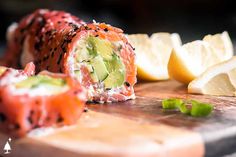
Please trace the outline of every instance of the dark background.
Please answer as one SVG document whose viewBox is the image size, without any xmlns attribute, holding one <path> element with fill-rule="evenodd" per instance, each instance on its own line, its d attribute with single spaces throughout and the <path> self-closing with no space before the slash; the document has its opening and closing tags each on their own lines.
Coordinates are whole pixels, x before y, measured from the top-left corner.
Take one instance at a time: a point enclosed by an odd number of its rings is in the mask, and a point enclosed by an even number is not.
<svg viewBox="0 0 236 157">
<path fill-rule="evenodd" d="M 150 34 L 156 32 L 175 32 L 179 33 L 184 43 L 192 40 L 201 39 L 204 35 L 217 33 L 226 30 L 228 31 L 233 41 L 236 40 L 236 11 L 234 1 L 220 0 L 145 0 L 0 0 L 0 43 L 5 43 L 5 35 L 6 29 L 12 22 L 21 20 L 20 18 L 38 8 L 44 8 L 64 10 L 73 14 L 88 22 L 92 21 L 94 19 L 99 22 L 105 22 L 123 29 L 127 33 L 146 33 Z"/>
</svg>

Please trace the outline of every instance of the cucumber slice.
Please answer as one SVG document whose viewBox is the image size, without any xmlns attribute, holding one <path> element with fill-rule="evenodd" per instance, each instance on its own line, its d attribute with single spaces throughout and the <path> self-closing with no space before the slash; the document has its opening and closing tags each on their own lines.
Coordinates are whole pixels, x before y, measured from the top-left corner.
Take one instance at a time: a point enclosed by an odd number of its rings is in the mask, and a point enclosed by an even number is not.
<svg viewBox="0 0 236 157">
<path fill-rule="evenodd" d="M 92 61 L 91 59 L 91 64 L 93 67 L 95 73 L 97 77 L 100 81 L 103 81 L 108 75 L 109 74 L 103 60 L 101 56 L 96 56 Z"/>
</svg>

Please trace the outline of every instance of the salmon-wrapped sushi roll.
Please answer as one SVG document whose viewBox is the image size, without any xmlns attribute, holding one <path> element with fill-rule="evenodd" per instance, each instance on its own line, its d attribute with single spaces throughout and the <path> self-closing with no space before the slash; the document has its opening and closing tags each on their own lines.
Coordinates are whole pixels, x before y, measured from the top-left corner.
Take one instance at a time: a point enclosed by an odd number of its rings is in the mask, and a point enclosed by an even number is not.
<svg viewBox="0 0 236 157">
<path fill-rule="evenodd" d="M 66 37 L 73 36 L 75 32 L 84 22 L 78 18 L 70 14 L 63 11 L 52 11 L 45 9 L 39 9 L 30 14 L 25 17 L 18 23 L 14 23 L 8 28 L 7 33 L 7 51 L 4 57 L 0 63 L 6 66 L 10 66 L 14 68 L 20 68 L 25 65 L 29 62 L 35 60 L 35 57 L 41 56 L 47 49 L 52 51 L 50 44 L 56 45 L 59 49 L 59 45 L 63 42 Z M 58 39 L 57 33 L 64 34 Z M 57 43 L 53 43 L 56 41 L 52 38 L 57 38 Z M 42 56 L 45 57 L 50 57 L 48 56 Z"/>
<path fill-rule="evenodd" d="M 71 15 L 63 18 L 63 22 L 61 18 L 58 19 L 56 15 L 48 16 L 47 14 L 53 14 L 54 11 L 48 11 L 42 15 L 46 21 L 39 27 L 32 20 L 35 13 L 29 16 L 31 18 L 27 20 L 27 17 L 22 21 L 18 25 L 15 29 L 15 35 L 9 35 L 21 40 L 24 34 L 23 47 L 11 48 L 8 46 L 7 54 L 13 54 L 20 53 L 19 58 L 14 57 L 14 63 L 19 63 L 21 66 L 32 60 L 36 65 L 36 71 L 47 70 L 54 72 L 61 72 L 77 78 L 82 85 L 88 89 L 88 101 L 108 102 L 121 101 L 134 98 L 135 97 L 133 87 L 136 82 L 136 76 L 135 55 L 132 47 L 127 40 L 122 30 L 103 23 L 97 23 L 85 24 L 81 21 L 75 20 L 72 22 L 65 22 L 66 19 L 73 19 Z M 31 27 L 27 26 L 24 21 L 30 21 Z M 11 37 L 9 37 L 9 44 L 12 43 Z M 19 33 L 23 28 L 23 32 L 28 32 L 28 33 Z M 12 47 L 16 47 L 13 43 Z M 32 31 L 38 33 L 31 33 Z"/>
<path fill-rule="evenodd" d="M 25 70 L 20 70 L 6 67 L 2 66 L 0 66 L 0 86 L 7 85 L 24 79 L 35 74 L 35 65 L 31 62 L 27 64 L 26 65 L 24 69 Z"/>
<path fill-rule="evenodd" d="M 86 95 L 85 91 L 79 84 L 76 80 L 66 76 L 63 74 L 56 74 L 44 73 L 32 76 L 27 76 L 19 72 L 17 76 L 10 73 L 14 73 L 13 70 L 6 70 L 1 76 L 0 82 L 3 79 L 8 78 L 9 80 L 7 84 L 0 85 L 0 130 L 11 134 L 16 137 L 24 136 L 27 133 L 32 129 L 47 126 L 53 126 L 57 124 L 64 125 L 68 125 L 76 123 L 81 113 L 83 112 L 86 99 Z"/>
</svg>

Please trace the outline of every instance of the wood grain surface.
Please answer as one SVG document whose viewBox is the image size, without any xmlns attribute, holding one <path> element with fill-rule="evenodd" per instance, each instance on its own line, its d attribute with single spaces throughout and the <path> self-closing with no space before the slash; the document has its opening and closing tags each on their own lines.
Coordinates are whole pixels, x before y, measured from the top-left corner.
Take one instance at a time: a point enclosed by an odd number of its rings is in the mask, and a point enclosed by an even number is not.
<svg viewBox="0 0 236 157">
<path fill-rule="evenodd" d="M 153 83 L 140 83 L 135 87 L 137 99 L 124 102 L 107 104 L 88 104 L 89 111 L 83 114 L 78 123 L 74 126 L 57 129 L 46 129 L 45 134 L 37 134 L 37 130 L 32 133 L 25 138 L 19 139 L 14 139 L 11 144 L 13 148 L 10 156 L 33 156 L 37 157 L 54 155 L 58 157 L 63 156 L 112 156 L 178 156 L 182 157 L 207 156 L 221 156 L 236 151 L 236 98 L 232 97 L 219 97 L 187 94 L 186 87 L 174 81 L 165 81 Z M 209 117 L 203 118 L 195 118 L 187 116 L 175 111 L 164 111 L 161 107 L 161 99 L 175 97 L 187 99 L 195 99 L 206 102 L 210 102 L 214 104 L 214 112 Z M 0 147 L 2 149 L 8 136 L 0 133 Z"/>
</svg>

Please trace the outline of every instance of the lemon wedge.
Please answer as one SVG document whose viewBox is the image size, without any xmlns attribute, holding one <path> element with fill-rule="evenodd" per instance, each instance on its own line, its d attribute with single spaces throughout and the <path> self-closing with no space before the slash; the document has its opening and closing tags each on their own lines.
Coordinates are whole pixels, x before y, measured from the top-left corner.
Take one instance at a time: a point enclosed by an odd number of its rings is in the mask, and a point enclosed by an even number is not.
<svg viewBox="0 0 236 157">
<path fill-rule="evenodd" d="M 224 31 L 224 32 L 220 34 L 210 35 L 206 35 L 203 39 L 203 41 L 205 41 L 209 43 L 212 47 L 215 50 L 213 51 L 217 51 L 217 55 L 218 54 L 220 58 L 221 56 L 223 60 L 227 60 L 230 59 L 233 55 L 233 45 L 229 36 L 228 32 L 226 31 Z"/>
<path fill-rule="evenodd" d="M 210 35 L 206 36 L 203 40 L 199 40 L 188 43 L 180 47 L 176 47 L 173 49 L 169 59 L 168 68 L 169 76 L 174 79 L 180 82 L 187 84 L 200 75 L 209 67 L 226 60 L 232 57 L 233 56 L 233 52 L 232 43 L 228 35 L 228 33 L 224 32 L 222 34 Z"/>
<path fill-rule="evenodd" d="M 209 95 L 228 96 L 236 96 L 236 58 L 235 56 L 231 58 L 231 59 L 215 65 L 209 68 L 202 74 L 188 85 L 188 92 L 191 93 L 205 94 Z"/>
<path fill-rule="evenodd" d="M 138 34 L 128 35 L 128 39 L 135 49 L 136 57 L 136 61 L 138 74 L 138 78 L 144 80 L 152 81 L 169 79 L 168 70 L 167 71 L 167 66 L 172 48 L 176 46 L 176 47 L 181 45 L 181 41 L 179 35 L 175 33 L 172 34 L 168 33 L 153 33 L 150 38 L 147 34 Z"/>
</svg>

